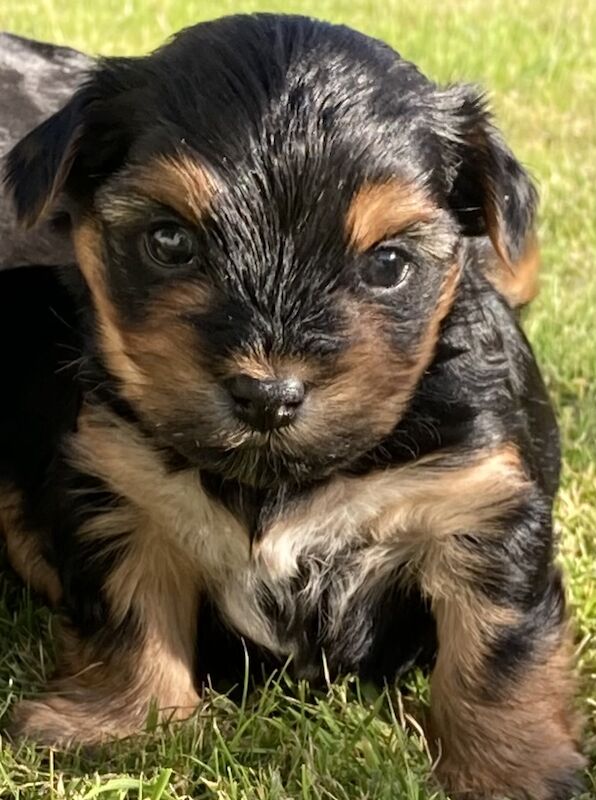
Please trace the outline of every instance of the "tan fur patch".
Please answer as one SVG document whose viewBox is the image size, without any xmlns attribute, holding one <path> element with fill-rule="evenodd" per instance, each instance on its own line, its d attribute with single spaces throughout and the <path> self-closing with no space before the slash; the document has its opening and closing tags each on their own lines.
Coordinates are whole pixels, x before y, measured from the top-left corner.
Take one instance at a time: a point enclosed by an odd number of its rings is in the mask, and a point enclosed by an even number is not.
<svg viewBox="0 0 596 800">
<path fill-rule="evenodd" d="M 170 207 L 194 224 L 200 221 L 210 206 L 216 190 L 216 182 L 213 176 L 203 164 L 187 155 L 179 154 L 171 157 L 161 156 L 146 164 L 129 168 L 124 178 L 126 189 Z"/>
<path fill-rule="evenodd" d="M 80 701 L 87 709 L 80 713 L 98 715 L 101 721 L 92 718 L 92 727 L 98 736 L 121 736 L 139 729 L 153 703 L 160 719 L 184 719 L 194 711 L 200 699 L 194 684 L 194 668 L 199 589 L 197 573 L 193 571 L 186 556 L 170 541 L 161 539 L 148 519 L 144 525 L 141 515 L 137 528 L 131 536 L 124 556 L 119 555 L 118 564 L 110 576 L 105 588 L 114 624 L 123 622 L 130 610 L 139 621 L 142 642 L 128 653 L 125 647 L 115 655 L 115 659 L 101 663 L 101 655 L 81 646 L 76 640 L 72 643 L 63 670 L 68 667 L 74 675 L 74 681 L 82 693 Z M 105 536 L 109 522 L 104 522 L 100 535 Z M 81 535 L 99 534 L 90 527 Z M 69 680 L 63 679 L 64 691 L 68 692 Z"/>
<path fill-rule="evenodd" d="M 582 768 L 583 760 L 577 750 L 578 720 L 572 709 L 574 688 L 572 676 L 569 638 L 563 628 L 546 640 L 535 642 L 540 651 L 526 667 L 522 678 L 510 686 L 504 698 L 490 702 L 481 699 L 479 693 L 486 668 L 482 662 L 486 653 L 488 636 L 499 633 L 515 622 L 512 612 L 488 606 L 477 598 L 466 598 L 465 592 L 460 600 L 436 604 L 436 613 L 440 645 L 438 659 L 431 681 L 433 734 L 440 737 L 442 754 L 438 773 L 449 789 L 464 797 L 496 792 L 518 797 L 520 792 L 537 800 L 549 800 L 553 794 L 548 778 Z"/>
<path fill-rule="evenodd" d="M 453 453 L 451 465 L 449 454 L 439 452 L 397 470 L 396 480 L 402 485 L 404 480 L 409 481 L 407 502 L 400 502 L 397 507 L 379 517 L 376 537 L 385 536 L 384 531 L 413 529 L 419 533 L 441 538 L 454 532 L 476 529 L 485 530 L 487 525 L 511 508 L 512 504 L 519 502 L 520 494 L 530 485 L 521 466 L 518 452 L 512 445 L 506 445 L 495 450 L 469 456 L 463 464 L 458 464 L 457 454 Z"/>
<path fill-rule="evenodd" d="M 367 184 L 358 190 L 352 199 L 346 218 L 346 231 L 348 239 L 356 250 L 363 252 L 388 237 L 399 233 L 415 223 L 432 221 L 438 210 L 425 191 L 412 183 L 394 179 L 380 184 Z"/>
<path fill-rule="evenodd" d="M 422 374 L 432 360 L 439 335 L 440 325 L 452 304 L 460 272 L 459 265 L 454 264 L 445 276 L 440 296 L 418 344 L 411 352 L 403 353 L 396 350 L 385 334 L 383 319 L 374 308 L 366 309 L 360 303 L 354 307 L 351 337 L 354 342 L 338 364 L 336 378 L 317 388 L 318 402 L 322 405 L 321 424 L 326 427 L 330 420 L 340 420 L 358 407 L 362 419 L 366 419 L 369 430 L 380 436 L 387 434 L 396 423 L 411 397 Z M 302 446 L 308 448 L 310 435 L 318 435 L 316 428 L 317 415 L 313 413 L 313 424 L 310 430 L 304 432 Z M 370 391 L 362 392 L 365 385 Z"/>
<path fill-rule="evenodd" d="M 426 365 L 422 363 L 427 351 L 426 341 L 413 353 L 400 353 L 391 345 L 383 328 L 383 320 L 374 309 L 366 310 L 357 309 L 352 326 L 351 337 L 353 343 L 338 363 L 338 377 L 320 390 L 328 410 L 325 416 L 340 418 L 356 406 L 372 430 L 385 433 L 394 425 L 406 404 L 421 373 Z M 363 393 L 363 386 L 370 386 L 370 394 Z"/>
<path fill-rule="evenodd" d="M 527 304 L 538 294 L 538 278 L 540 267 L 540 253 L 536 235 L 530 235 L 522 257 L 516 262 L 509 264 L 500 259 L 496 260 L 490 267 L 487 274 L 488 279 L 493 285 L 507 300 L 512 307 L 516 308 Z"/>
<path fill-rule="evenodd" d="M 225 507 L 214 501 L 204 492 L 198 471 L 192 469 L 172 474 L 167 471 L 159 454 L 136 430 L 102 409 L 86 409 L 81 416 L 79 431 L 72 441 L 71 456 L 75 466 L 100 478 L 116 493 L 129 499 L 134 518 L 129 518 L 130 510 L 115 509 L 104 519 L 94 520 L 84 534 L 106 541 L 123 530 L 134 530 L 144 540 L 155 540 L 154 550 L 164 564 L 171 560 L 169 549 L 174 553 L 183 552 L 186 563 L 202 586 L 207 586 L 215 597 L 229 586 L 244 588 L 242 571 L 250 565 L 250 541 L 247 530 Z M 255 594 L 251 591 L 250 600 L 243 598 L 241 623 L 258 632 L 262 644 L 276 651 L 276 642 L 269 636 L 267 624 L 254 602 Z M 123 590 L 117 593 L 121 599 L 127 596 L 124 581 L 116 577 Z"/>
<path fill-rule="evenodd" d="M 218 366 L 221 371 L 222 376 L 231 377 L 243 374 L 260 380 L 294 378 L 307 382 L 317 382 L 321 375 L 321 370 L 306 359 L 284 355 L 280 357 L 275 354 L 270 354 L 260 350 L 254 350 L 249 354 L 232 355 L 225 363 Z"/>
<path fill-rule="evenodd" d="M 131 648 L 125 644 L 115 653 L 104 653 L 77 638 L 70 630 L 62 631 L 59 637 L 60 660 L 58 677 L 50 684 L 48 694 L 39 700 L 23 701 L 17 705 L 14 716 L 14 725 L 17 731 L 42 743 L 57 746 L 76 744 L 93 744 L 112 739 L 122 738 L 141 731 L 152 708 L 160 721 L 180 720 L 190 717 L 200 701 L 193 682 L 193 652 L 197 607 L 196 585 L 184 583 L 184 573 L 168 576 L 169 586 L 159 585 L 171 591 L 168 595 L 154 594 L 151 605 L 140 604 L 142 611 L 140 621 L 145 627 L 141 643 Z M 142 594 L 146 599 L 151 596 L 150 581 L 157 576 L 149 572 L 145 577 L 147 588 Z"/>
<path fill-rule="evenodd" d="M 211 379 L 201 369 L 197 359 L 197 348 L 190 324 L 182 320 L 185 313 L 198 312 L 209 304 L 209 294 L 205 288 L 194 283 L 190 283 L 165 290 L 153 301 L 142 324 L 124 327 L 110 299 L 102 256 L 101 234 L 94 220 L 87 220 L 75 231 L 74 242 L 79 264 L 90 289 L 97 316 L 101 348 L 110 372 L 120 380 L 123 394 L 126 399 L 143 403 L 143 407 L 149 414 L 163 410 L 171 412 L 186 398 L 188 404 L 198 402 L 200 393 L 208 390 Z"/>
<path fill-rule="evenodd" d="M 108 515 L 93 520 L 85 535 L 107 539 L 124 530 L 137 530 L 140 537 L 158 536 L 165 551 L 171 542 L 183 551 L 187 560 L 193 559 L 195 569 L 205 581 L 209 574 L 218 575 L 229 566 L 237 566 L 238 552 L 245 561 L 249 558 L 249 537 L 233 516 L 221 506 L 212 502 L 204 492 L 198 472 L 193 469 L 169 474 L 160 455 L 137 430 L 102 408 L 84 408 L 79 419 L 78 433 L 71 439 L 69 455 L 74 466 L 100 479 L 116 494 L 129 499 L 130 507 L 112 509 Z M 168 560 L 164 552 L 163 559 Z"/>
<path fill-rule="evenodd" d="M 198 341 L 190 323 L 184 318 L 187 313 L 197 313 L 209 306 L 209 292 L 204 288 L 193 283 L 165 291 L 153 301 L 142 324 L 122 329 L 122 337 L 130 357 L 143 376 L 143 380 L 135 385 L 130 384 L 125 388 L 128 398 L 138 401 L 150 417 L 161 412 L 169 416 L 175 408 L 194 408 L 210 390 L 216 386 L 215 378 L 202 365 Z"/>
<path fill-rule="evenodd" d="M 250 353 L 245 353 L 231 356 L 222 366 L 222 370 L 227 376 L 246 375 L 261 380 L 282 379 L 286 377 L 292 377 L 307 380 L 313 376 L 312 368 L 305 362 L 298 359 L 276 357 L 275 355 L 266 353 L 261 349 L 255 349 Z"/>
<path fill-rule="evenodd" d="M 129 503 L 106 511 L 87 522 L 77 533 L 81 539 L 101 539 L 107 550 L 112 545 L 119 548 L 115 566 L 104 588 L 112 626 L 126 624 L 131 613 L 139 639 L 124 639 L 114 651 L 108 638 L 102 651 L 94 640 L 81 641 L 71 630 L 64 630 L 59 638 L 60 661 L 56 678 L 49 686 L 50 693 L 42 699 L 18 704 L 15 723 L 24 733 L 49 744 L 91 743 L 122 737 L 141 730 L 152 706 L 161 720 L 184 719 L 193 713 L 200 699 L 194 684 L 195 653 L 200 573 L 178 544 L 149 516 Z M 123 462 L 116 474 L 135 467 Z M 127 538 L 124 548 L 120 544 L 123 533 Z M 146 481 L 145 491 L 152 491 Z M 104 453 L 109 447 L 104 441 Z"/>
<path fill-rule="evenodd" d="M 455 295 L 461 273 L 461 266 L 457 263 L 453 263 L 444 278 L 439 299 L 431 316 L 424 339 L 420 347 L 418 356 L 420 365 L 425 369 L 430 363 L 434 355 L 439 336 L 441 324 L 451 308 Z"/>
<path fill-rule="evenodd" d="M 0 491 L 0 534 L 5 538 L 8 558 L 12 567 L 22 580 L 36 592 L 47 598 L 51 605 L 58 605 L 62 594 L 62 589 L 59 577 L 55 569 L 48 564 L 41 551 L 40 541 L 37 534 L 24 528 L 22 517 L 21 497 L 18 491 L 4 487 Z"/>
<path fill-rule="evenodd" d="M 471 529 L 483 535 L 498 536 L 498 519 L 520 502 L 528 486 L 517 452 L 507 445 L 491 452 L 467 456 L 465 466 L 458 465 L 457 453 L 440 453 L 407 465 L 377 472 L 361 477 L 337 476 L 292 515 L 273 524 L 261 541 L 254 544 L 254 556 L 264 560 L 269 570 L 277 577 L 289 577 L 295 568 L 297 551 L 310 547 L 314 550 L 324 542 L 328 550 L 340 549 L 357 537 L 381 546 L 381 557 L 388 561 L 387 546 L 392 550 L 391 563 L 408 561 L 426 592 L 435 597 L 450 596 L 462 578 L 469 579 L 479 565 L 473 560 L 466 560 L 462 552 L 451 540 L 454 535 Z"/>
<path fill-rule="evenodd" d="M 111 302 L 105 276 L 105 267 L 102 260 L 102 240 L 98 225 L 94 220 L 88 219 L 73 231 L 73 240 L 78 263 L 91 293 L 98 323 L 98 333 L 102 349 L 108 368 L 126 386 L 140 387 L 145 379 L 141 371 L 127 352 L 126 344 L 119 326 L 116 312 Z"/>
</svg>

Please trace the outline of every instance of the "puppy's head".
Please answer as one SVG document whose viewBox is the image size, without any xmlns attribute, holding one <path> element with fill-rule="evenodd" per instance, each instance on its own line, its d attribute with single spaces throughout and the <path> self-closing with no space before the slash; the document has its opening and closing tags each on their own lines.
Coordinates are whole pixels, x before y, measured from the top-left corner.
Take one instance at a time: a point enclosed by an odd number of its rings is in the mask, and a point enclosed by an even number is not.
<svg viewBox="0 0 596 800">
<path fill-rule="evenodd" d="M 433 355 L 443 320 L 456 296 L 468 237 L 488 234 L 503 260 L 515 261 L 524 250 L 534 214 L 535 194 L 528 178 L 493 127 L 478 94 L 466 87 L 438 88 L 386 46 L 350 30 L 302 18 L 263 16 L 227 18 L 185 30 L 163 49 L 146 58 L 104 60 L 66 107 L 21 141 L 8 157 L 7 178 L 20 218 L 33 224 L 61 193 L 71 205 L 78 262 L 90 291 L 98 354 L 119 390 L 156 438 L 198 466 L 257 485 L 314 479 L 346 464 L 385 438 L 397 424 Z"/>
</svg>

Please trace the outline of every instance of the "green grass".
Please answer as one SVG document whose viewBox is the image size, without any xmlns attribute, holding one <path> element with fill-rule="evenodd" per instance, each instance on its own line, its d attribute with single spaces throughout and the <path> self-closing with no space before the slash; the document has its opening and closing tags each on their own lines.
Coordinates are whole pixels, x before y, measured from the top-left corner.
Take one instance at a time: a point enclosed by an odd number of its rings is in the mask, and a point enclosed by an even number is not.
<svg viewBox="0 0 596 800">
<path fill-rule="evenodd" d="M 238 10 L 280 10 L 307 13 L 346 23 L 385 39 L 436 79 L 478 81 L 488 88 L 501 123 L 513 147 L 535 176 L 542 192 L 541 236 L 544 260 L 542 291 L 525 322 L 558 409 L 565 447 L 565 465 L 556 518 L 562 535 L 560 559 L 565 567 L 575 623 L 581 694 L 579 701 L 586 717 L 585 749 L 590 761 L 586 799 L 596 797 L 596 313 L 596 5 L 590 0 L 422 0 L 413 1 L 327 0 L 278 4 L 176 0 L 98 0 L 94 3 L 60 0 L 4 0 L 0 6 L 0 28 L 107 54 L 144 52 L 184 24 Z M 445 797 L 433 784 L 425 741 L 414 718 L 394 692 L 380 694 L 351 680 L 316 695 L 289 683 L 282 674 L 264 691 L 238 707 L 224 697 L 209 697 L 196 720 L 173 730 L 159 730 L 95 753 L 67 754 L 0 742 L 0 796 L 27 800 L 98 797 L 113 800 L 126 798 L 232 800 L 354 800 L 438 800 Z M 52 667 L 51 617 L 9 578 L 0 592 L 0 718 L 20 695 L 34 693 Z M 416 675 L 409 702 L 420 710 L 426 703 L 427 684 Z"/>
</svg>

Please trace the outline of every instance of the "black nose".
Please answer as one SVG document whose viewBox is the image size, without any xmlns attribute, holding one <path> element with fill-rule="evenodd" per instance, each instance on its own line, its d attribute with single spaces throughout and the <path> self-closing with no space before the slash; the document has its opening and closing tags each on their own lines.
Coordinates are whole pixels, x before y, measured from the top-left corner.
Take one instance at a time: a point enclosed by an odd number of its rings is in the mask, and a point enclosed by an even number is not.
<svg viewBox="0 0 596 800">
<path fill-rule="evenodd" d="M 304 385 L 300 380 L 293 378 L 278 380 L 259 380 L 246 375 L 239 375 L 228 380 L 226 386 L 234 402 L 234 411 L 238 418 L 260 431 L 270 431 L 287 425 L 293 421 L 299 408 L 303 401 L 305 392 Z"/>
</svg>

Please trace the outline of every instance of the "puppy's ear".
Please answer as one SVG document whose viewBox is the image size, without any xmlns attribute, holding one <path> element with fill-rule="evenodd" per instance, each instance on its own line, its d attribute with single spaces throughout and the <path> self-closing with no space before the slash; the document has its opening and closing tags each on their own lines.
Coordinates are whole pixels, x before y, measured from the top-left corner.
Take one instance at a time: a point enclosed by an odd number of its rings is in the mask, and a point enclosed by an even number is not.
<svg viewBox="0 0 596 800">
<path fill-rule="evenodd" d="M 528 174 L 515 157 L 492 122 L 483 97 L 475 88 L 467 86 L 454 86 L 443 90 L 440 102 L 449 122 L 439 133 L 443 138 L 450 157 L 448 166 L 450 190 L 449 203 L 460 222 L 464 235 L 488 235 L 498 256 L 509 267 L 521 261 L 531 245 L 537 205 L 537 192 Z"/>
<path fill-rule="evenodd" d="M 90 197 L 95 187 L 123 163 L 133 138 L 135 127 L 135 109 L 145 107 L 142 102 L 136 102 L 135 88 L 121 83 L 117 78 L 119 63 L 126 63 L 125 59 L 104 59 L 66 105 L 23 138 L 6 156 L 4 181 L 13 199 L 18 221 L 30 227 L 52 208 L 57 197 L 64 192 L 68 199 L 76 204 Z"/>
<path fill-rule="evenodd" d="M 82 89 L 64 107 L 29 133 L 11 150 L 6 158 L 4 181 L 13 199 L 18 221 L 27 226 L 31 226 L 52 207 L 55 199 L 63 189 L 70 173 L 84 129 L 85 111 L 90 99 L 88 90 Z"/>
</svg>

